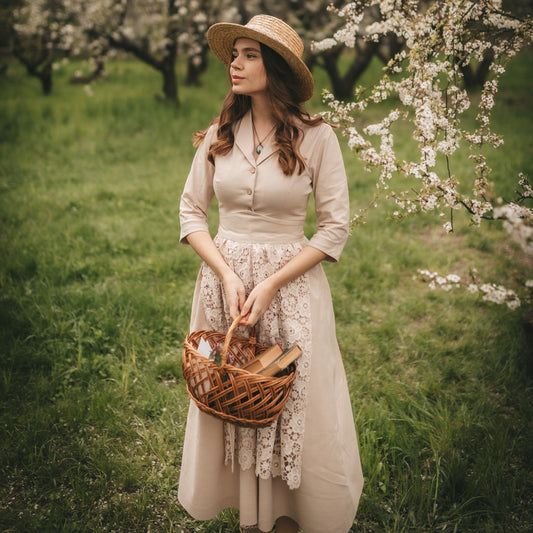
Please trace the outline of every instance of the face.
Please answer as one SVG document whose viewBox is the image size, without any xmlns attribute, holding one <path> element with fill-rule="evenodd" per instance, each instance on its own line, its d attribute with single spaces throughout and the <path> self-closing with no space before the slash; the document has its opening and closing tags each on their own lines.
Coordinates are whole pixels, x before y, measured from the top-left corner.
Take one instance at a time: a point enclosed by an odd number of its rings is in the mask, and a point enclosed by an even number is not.
<svg viewBox="0 0 533 533">
<path fill-rule="evenodd" d="M 235 94 L 239 94 L 251 96 L 255 96 L 266 92 L 267 82 L 267 77 L 265 68 L 263 62 L 260 45 L 257 41 L 245 38 L 240 38 L 235 41 L 232 54 L 232 60 L 230 66 L 230 73 L 232 84 L 232 89 Z"/>
</svg>

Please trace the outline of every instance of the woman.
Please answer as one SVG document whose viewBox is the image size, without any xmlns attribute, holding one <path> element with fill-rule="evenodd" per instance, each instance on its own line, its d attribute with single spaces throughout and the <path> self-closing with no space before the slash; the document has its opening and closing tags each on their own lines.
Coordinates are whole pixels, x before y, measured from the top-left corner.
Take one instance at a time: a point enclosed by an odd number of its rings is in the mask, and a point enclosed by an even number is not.
<svg viewBox="0 0 533 533">
<path fill-rule="evenodd" d="M 297 532 L 299 527 L 306 533 L 345 533 L 353 523 L 363 482 L 352 412 L 345 374 L 335 334 L 334 314 L 327 280 L 320 264 L 322 260 L 337 261 L 348 236 L 349 204 L 346 177 L 338 141 L 331 127 L 320 118 L 312 118 L 299 106 L 313 95 L 313 77 L 301 59 L 304 44 L 294 30 L 277 18 L 262 15 L 254 17 L 246 26 L 226 23 L 212 25 L 207 35 L 212 52 L 228 66 L 232 84 L 221 113 L 211 126 L 197 136 L 198 148 L 180 203 L 181 242 L 190 244 L 203 260 L 193 300 L 191 330 L 226 331 L 235 317 L 243 316 L 236 336 L 246 336 L 250 325 L 256 325 L 259 343 L 271 345 L 277 342 L 284 348 L 296 343 L 302 348 L 293 389 L 278 421 L 265 429 L 238 428 L 203 413 L 191 402 L 187 423 L 178 496 L 180 503 L 195 519 L 208 520 L 227 507 L 239 508 L 241 527 L 251 531 Z M 303 232 L 309 195 L 314 194 L 317 230 L 309 241 Z M 218 233 L 213 241 L 208 231 L 206 210 L 216 195 L 220 217 Z"/>
</svg>

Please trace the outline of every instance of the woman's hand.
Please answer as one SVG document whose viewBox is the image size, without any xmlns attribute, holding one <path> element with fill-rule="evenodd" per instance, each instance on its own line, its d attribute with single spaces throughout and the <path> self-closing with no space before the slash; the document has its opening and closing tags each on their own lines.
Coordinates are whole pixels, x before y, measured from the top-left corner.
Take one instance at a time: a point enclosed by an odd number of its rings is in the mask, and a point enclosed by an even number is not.
<svg viewBox="0 0 533 533">
<path fill-rule="evenodd" d="M 240 315 L 246 298 L 244 284 L 237 274 L 228 269 L 222 278 L 222 283 L 226 300 L 229 310 L 231 319 L 233 320 Z"/>
<path fill-rule="evenodd" d="M 243 317 L 240 323 L 243 325 L 253 326 L 266 311 L 270 305 L 278 289 L 272 278 L 268 278 L 257 285 L 256 285 L 246 300 L 241 308 L 241 313 Z"/>
<path fill-rule="evenodd" d="M 196 231 L 187 235 L 187 240 L 196 252 L 215 273 L 222 283 L 225 296 L 232 321 L 239 315 L 246 298 L 245 288 L 243 282 L 239 277 L 228 265 L 217 248 L 208 232 L 204 231 Z"/>
<path fill-rule="evenodd" d="M 261 316 L 265 313 L 279 289 L 306 272 L 318 264 L 327 257 L 325 253 L 311 246 L 306 246 L 279 270 L 257 285 L 252 291 L 241 308 L 241 313 L 244 317 L 240 324 L 251 326 L 255 324 Z"/>
<path fill-rule="evenodd" d="M 215 245 L 208 232 L 204 231 L 196 231 L 187 235 L 187 240 L 198 254 L 213 270 L 217 276 L 222 282 L 227 304 L 229 308 L 231 319 L 235 320 L 239 314 L 243 315 L 242 325 L 253 326 L 268 308 L 278 290 L 292 280 L 306 272 L 327 257 L 325 253 L 310 246 L 305 247 L 279 270 L 255 287 L 247 298 L 243 282 L 228 265 Z"/>
</svg>

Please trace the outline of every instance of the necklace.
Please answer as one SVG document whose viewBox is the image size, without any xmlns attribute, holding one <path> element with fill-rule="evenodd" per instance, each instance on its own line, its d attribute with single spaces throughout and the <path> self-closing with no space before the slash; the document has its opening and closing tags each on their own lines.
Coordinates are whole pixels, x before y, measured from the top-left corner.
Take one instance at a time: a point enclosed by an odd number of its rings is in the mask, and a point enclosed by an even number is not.
<svg viewBox="0 0 533 533">
<path fill-rule="evenodd" d="M 256 139 L 257 137 L 258 144 L 255 149 L 255 151 L 258 155 L 262 153 L 263 147 L 264 149 L 263 144 L 268 138 L 274 130 L 276 126 L 274 125 L 270 131 L 267 134 L 262 141 L 260 139 L 254 124 L 253 113 L 252 113 L 251 117 L 254 136 Z"/>
</svg>

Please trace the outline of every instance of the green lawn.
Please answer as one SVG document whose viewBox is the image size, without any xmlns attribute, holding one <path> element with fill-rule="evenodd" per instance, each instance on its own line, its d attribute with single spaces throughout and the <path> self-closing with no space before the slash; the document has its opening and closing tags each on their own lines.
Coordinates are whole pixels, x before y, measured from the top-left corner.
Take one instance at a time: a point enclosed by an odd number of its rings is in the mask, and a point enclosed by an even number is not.
<svg viewBox="0 0 533 533">
<path fill-rule="evenodd" d="M 193 532 L 238 532 L 238 515 L 229 511 L 209 523 L 195 523 L 175 501 L 188 399 L 181 373 L 181 344 L 188 330 L 190 304 L 199 260 L 189 248 L 178 245 L 178 201 L 192 157 L 191 134 L 216 116 L 225 92 L 223 68 L 213 62 L 201 88 L 181 88 L 180 108 L 154 98 L 161 81 L 155 72 L 136 61 L 118 60 L 108 65 L 108 78 L 92 85 L 92 95 L 67 81 L 79 65 L 68 65 L 56 71 L 54 93 L 45 98 L 36 82 L 14 62 L 0 80 L 0 530 L 7 532 Z M 366 482 L 353 531 L 525 531 L 533 528 L 533 440 L 532 346 L 527 344 L 522 320 L 532 303 L 513 311 L 477 300 L 464 292 L 432 292 L 413 276 L 419 267 L 465 275 L 475 266 L 483 279 L 516 288 L 532 274 L 532 262 L 509 239 L 498 223 L 473 229 L 465 215 L 456 216 L 456 232 L 445 237 L 439 217 L 426 215 L 397 222 L 389 219 L 387 205 L 371 212 L 367 224 L 354 230 L 339 264 L 326 266 L 337 314 L 338 337 L 345 359 Z M 505 145 L 489 156 L 498 195 L 511 199 L 518 171 L 533 174 L 533 81 L 530 74 L 533 57 L 531 50 L 517 58 L 506 75 L 494 117 L 495 129 L 504 135 Z M 353 212 L 369 203 L 375 188 L 373 178 L 345 148 Z M 474 169 L 465 157 L 453 167 L 461 181 L 468 182 Z M 311 110 L 321 110 L 319 94 L 312 101 Z M 398 149 L 410 151 L 407 139 Z M 317 72 L 317 86 L 325 81 Z"/>
</svg>

